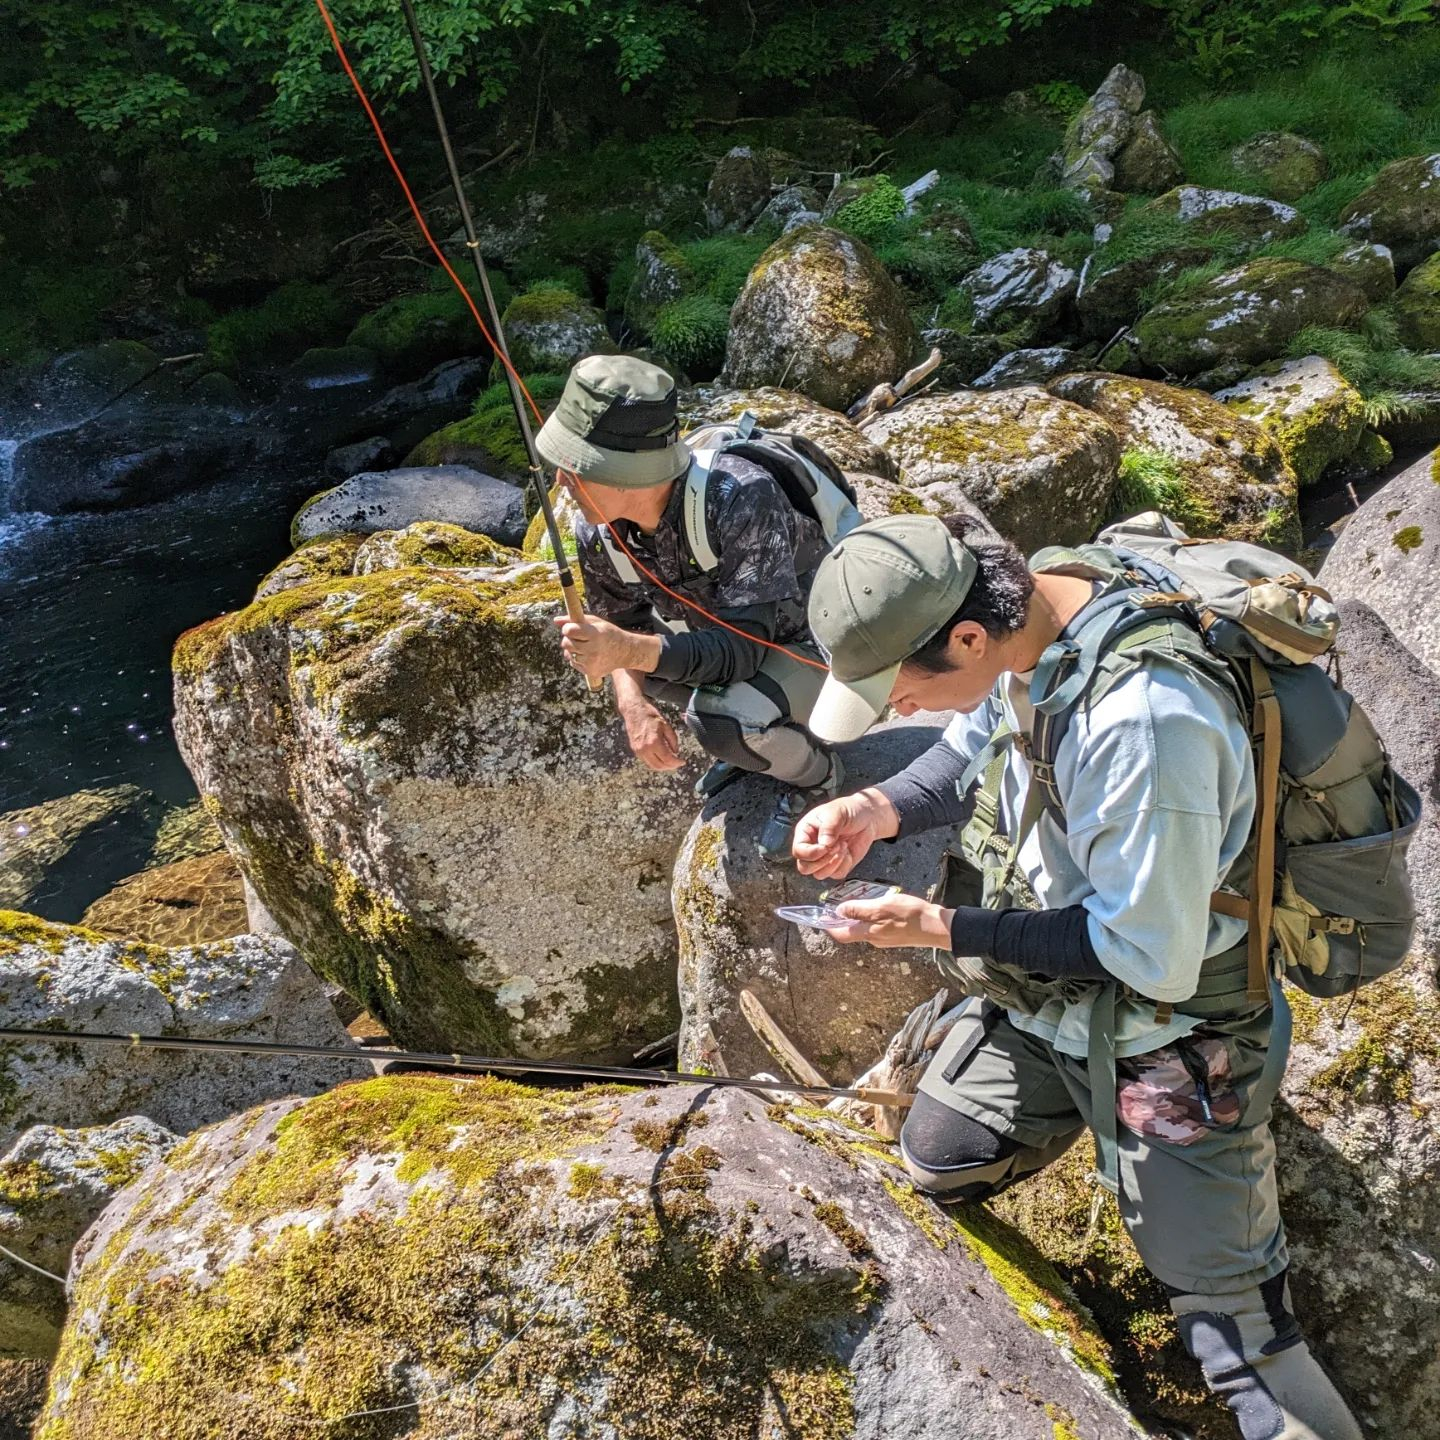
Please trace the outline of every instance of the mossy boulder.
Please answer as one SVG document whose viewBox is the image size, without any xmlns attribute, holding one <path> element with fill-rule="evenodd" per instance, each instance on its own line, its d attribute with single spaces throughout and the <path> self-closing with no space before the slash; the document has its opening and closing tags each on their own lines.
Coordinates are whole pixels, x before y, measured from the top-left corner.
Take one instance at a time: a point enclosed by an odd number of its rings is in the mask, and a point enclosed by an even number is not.
<svg viewBox="0 0 1440 1440">
<path fill-rule="evenodd" d="M 993 257 L 968 274 L 959 287 L 973 308 L 974 328 L 982 332 L 1000 332 L 1022 324 L 1035 333 L 1062 319 L 1077 290 L 1077 273 L 1038 247 L 1020 247 Z"/>
<path fill-rule="evenodd" d="M 1106 420 L 1127 452 L 1144 450 L 1167 457 L 1176 467 L 1168 480 L 1175 493 L 1144 497 L 1173 513 L 1193 536 L 1221 535 L 1273 545 L 1298 544 L 1299 530 L 1295 504 L 1296 480 L 1278 440 L 1266 429 L 1202 392 L 1107 372 L 1088 372 L 1061 377 L 1051 385 L 1052 392 Z M 1118 492 L 1114 499 L 1127 512 L 1155 507 Z"/>
<path fill-rule="evenodd" d="M 291 524 L 291 541 L 299 547 L 308 541 L 345 534 L 364 535 L 403 529 L 420 521 L 445 522 L 513 546 L 523 537 L 526 522 L 523 494 L 517 486 L 462 465 L 440 465 L 361 473 L 308 499 L 298 512 Z"/>
<path fill-rule="evenodd" d="M 1256 246 L 1303 233 L 1307 227 L 1306 219 L 1292 207 L 1278 200 L 1193 185 L 1183 185 L 1156 198 L 1147 205 L 1146 213 L 1175 221 L 1201 235 L 1210 236 L 1221 235 L 1249 246 Z"/>
<path fill-rule="evenodd" d="M 152 1164 L 159 1162 L 178 1142 L 179 1137 L 144 1117 L 129 1117 L 107 1125 L 68 1130 L 40 1124 L 24 1132 L 0 1159 L 0 1242 L 35 1265 L 62 1277 L 68 1271 L 73 1246 L 116 1193 Z M 0 1257 L 0 1355 L 50 1360 L 57 1347 L 65 1313 L 65 1292 L 53 1280 Z"/>
<path fill-rule="evenodd" d="M 464 465 L 521 485 L 528 479 L 528 460 L 508 386 L 504 381 L 489 386 L 476 400 L 471 414 L 426 436 L 404 457 L 405 466 Z M 523 376 L 526 389 L 544 418 L 553 408 L 563 390 L 564 374 L 538 374 Z M 532 427 L 540 428 L 532 415 Z"/>
<path fill-rule="evenodd" d="M 813 223 L 821 219 L 825 201 L 820 191 L 809 184 L 787 185 L 772 197 L 749 228 L 756 233 L 782 231 L 798 223 Z"/>
<path fill-rule="evenodd" d="M 1252 178 L 1269 197 L 1282 202 L 1293 202 L 1306 194 L 1327 177 L 1329 170 L 1328 160 L 1322 148 L 1310 139 L 1288 132 L 1268 131 L 1257 134 L 1233 148 L 1230 159 L 1236 170 Z"/>
<path fill-rule="evenodd" d="M 514 550 L 489 537 L 450 523 L 433 521 L 419 521 L 397 530 L 377 532 L 365 538 L 356 552 L 351 573 L 361 575 L 409 567 L 427 567 L 456 569 L 503 566 L 514 561 Z"/>
<path fill-rule="evenodd" d="M 1027 343 L 1026 336 L 1014 334 L 971 334 L 949 326 L 937 326 L 922 331 L 921 350 L 937 348 L 941 351 L 942 363 L 936 373 L 938 387 L 951 390 L 967 387 L 980 375 L 1001 361 L 1008 354 Z"/>
<path fill-rule="evenodd" d="M 898 468 L 889 453 L 869 438 L 845 416 L 796 391 L 770 387 L 737 390 L 704 385 L 681 395 L 680 407 L 682 425 L 687 431 L 703 425 L 733 423 L 747 411 L 754 414 L 760 429 L 803 436 L 824 450 L 842 471 L 859 471 L 893 479 L 898 476 Z"/>
<path fill-rule="evenodd" d="M 1411 349 L 1427 352 L 1440 350 L 1440 252 L 1411 269 L 1397 289 L 1391 302 L 1400 340 Z"/>
<path fill-rule="evenodd" d="M 418 1048 L 504 1054 L 612 1056 L 673 1029 L 675 941 L 666 892 L 671 865 L 689 817 L 683 798 L 695 773 L 657 774 L 635 763 L 605 694 L 592 694 L 562 661 L 552 619 L 561 609 L 553 568 L 513 563 L 505 568 L 454 569 L 423 564 L 301 584 L 187 633 L 175 647 L 177 730 L 181 750 L 227 842 L 266 911 L 322 974 L 360 1001 L 401 1042 Z"/>
<path fill-rule="evenodd" d="M 1403 272 L 1440 249 L 1440 153 L 1402 158 L 1384 167 L 1369 187 L 1352 201 L 1338 217 L 1342 230 L 1361 239 L 1385 245 L 1392 251 L 1397 269 Z"/>
<path fill-rule="evenodd" d="M 564 286 L 541 285 L 512 300 L 501 319 L 512 364 L 521 373 L 565 373 L 577 359 L 590 354 L 613 352 L 616 348 L 600 311 Z M 497 359 L 491 378 L 503 383 L 505 376 Z"/>
<path fill-rule="evenodd" d="M 47 875 L 81 842 L 108 833 L 121 840 L 154 828 L 159 822 L 159 807 L 151 795 L 130 784 L 85 790 L 0 814 L 0 907 L 14 908 L 26 905 L 42 892 Z"/>
<path fill-rule="evenodd" d="M 1433 452 L 1385 484 L 1352 515 L 1324 561 L 1322 581 L 1332 593 L 1361 602 L 1372 609 L 1420 661 L 1440 674 L 1440 611 L 1430 600 L 1440 579 L 1440 470 Z"/>
<path fill-rule="evenodd" d="M 818 931 L 798 928 L 774 915 L 776 905 L 813 902 L 825 885 L 767 865 L 758 852 L 758 837 L 774 806 L 774 784 L 758 777 L 743 779 L 706 805 L 691 825 L 674 870 L 673 906 L 680 934 L 681 1064 L 740 1076 L 774 1068 L 775 1060 L 754 1033 L 739 1008 L 739 991 L 749 989 L 778 1021 L 799 1050 L 834 1084 L 847 1085 L 877 1062 L 909 1012 L 941 989 L 928 952 L 839 946 Z M 890 777 L 940 738 L 936 725 L 905 721 L 884 726 L 842 750 L 848 792 Z M 865 877 L 897 884 L 911 893 L 923 893 L 934 877 L 947 835 L 940 829 L 900 841 L 867 859 Z"/>
<path fill-rule="evenodd" d="M 0 911 L 0 1018 L 5 1025 L 24 1028 L 346 1046 L 349 1042 L 315 975 L 287 943 L 248 935 L 204 945 L 168 948 L 112 939 L 82 927 L 56 925 L 15 911 Z M 0 1045 L 0 1149 L 31 1125 L 91 1126 L 141 1114 L 180 1134 L 276 1096 L 313 1093 L 364 1072 L 369 1062 L 131 1049 L 124 1046 L 60 1045 L 15 1041 Z"/>
<path fill-rule="evenodd" d="M 1158 117 L 1154 111 L 1145 111 L 1135 116 L 1127 139 L 1114 158 L 1113 188 L 1123 194 L 1159 194 L 1173 187 L 1184 177 L 1184 167 L 1179 153 L 1164 135 Z"/>
<path fill-rule="evenodd" d="M 1359 391 L 1347 381 L 1331 361 L 1314 355 L 1268 366 L 1238 384 L 1216 392 L 1213 398 L 1268 430 L 1277 440 L 1301 487 L 1316 483 L 1330 467 L 1346 461 L 1359 443 L 1366 424 L 1365 403 Z"/>
<path fill-rule="evenodd" d="M 111 938 L 134 940 L 161 947 L 191 946 L 234 937 L 248 931 L 247 916 L 240 870 L 224 850 L 149 868 L 125 879 L 85 910 L 81 925 Z"/>
<path fill-rule="evenodd" d="M 1122 445 L 1107 421 L 1035 387 L 1026 386 L 1007 390 L 928 395 L 877 416 L 863 427 L 866 437 L 888 449 L 900 465 L 905 484 L 933 514 L 977 506 L 997 530 L 1028 553 L 1045 544 L 1087 541 L 1103 516 L 1115 481 Z"/>
<path fill-rule="evenodd" d="M 1345 328 L 1358 322 L 1369 304 L 1360 288 L 1336 273 L 1295 259 L 1261 258 L 1247 262 L 1153 307 L 1136 322 L 1135 335 L 1144 364 L 1179 375 L 1192 375 L 1226 363 L 1258 364 L 1282 355 L 1289 342 L 1309 325 Z"/>
<path fill-rule="evenodd" d="M 261 581 L 254 598 L 260 600 L 297 585 L 327 577 L 350 576 L 353 572 L 354 558 L 365 536 L 357 533 L 340 533 L 304 542 L 288 557 L 271 570 Z"/>
<path fill-rule="evenodd" d="M 396 297 L 361 318 L 351 330 L 346 344 L 363 348 L 375 354 L 386 369 L 395 374 L 419 374 L 444 361 L 465 355 L 485 355 L 490 348 L 463 297 L 452 289 L 443 291 L 432 290 Z"/>
<path fill-rule="evenodd" d="M 1079 274 L 1074 309 L 1082 333 L 1092 339 L 1110 341 L 1120 329 L 1130 325 L 1143 308 L 1142 299 L 1146 291 L 1174 277 L 1188 267 L 1203 264 L 1211 252 L 1198 246 L 1173 245 L 1151 253 L 1127 257 L 1103 246 L 1086 259 Z"/>
<path fill-rule="evenodd" d="M 624 321 L 636 336 L 647 337 L 652 333 L 656 314 L 664 305 L 689 293 L 696 284 L 693 269 L 679 248 L 660 231 L 650 231 L 642 236 L 635 249 L 633 274 L 624 302 Z"/>
<path fill-rule="evenodd" d="M 1361 241 L 1348 246 L 1327 262 L 1325 267 L 1346 278 L 1359 287 L 1372 304 L 1378 304 L 1392 295 L 1396 288 L 1396 276 L 1394 258 L 1389 248 L 1381 244 Z"/>
<path fill-rule="evenodd" d="M 791 156 L 775 149 L 745 145 L 731 148 L 717 163 L 709 181 L 704 202 L 704 216 L 710 231 L 717 233 L 743 230 L 754 221 L 770 200 L 773 193 L 799 172 L 799 165 Z"/>
<path fill-rule="evenodd" d="M 36 1440 L 114 1440 L 162 1433 L 182 1411 L 196 1436 L 242 1426 L 250 1440 L 288 1440 L 301 1428 L 353 1429 L 354 1411 L 388 1411 L 376 1433 L 437 1440 L 461 1430 L 489 1436 L 601 1433 L 623 1440 L 877 1439 L 901 1429 L 918 1440 L 1053 1440 L 1058 1435 L 1118 1440 L 1135 1432 L 1109 1389 L 1107 1354 L 1033 1247 L 981 1210 L 948 1215 L 913 1193 L 899 1170 L 858 1131 L 732 1091 L 531 1090 L 499 1080 L 413 1076 L 372 1080 L 306 1103 L 273 1105 L 198 1135 L 110 1207 L 78 1256 L 74 1300 Z"/>
<path fill-rule="evenodd" d="M 864 242 L 835 229 L 805 225 L 780 238 L 760 256 L 732 310 L 722 383 L 733 388 L 780 386 L 799 391 L 828 408 L 842 410 L 876 384 L 898 378 L 911 363 L 917 344 L 915 328 L 900 289 Z"/>
<path fill-rule="evenodd" d="M 1065 132 L 1062 150 L 1054 161 L 1063 185 L 1088 192 L 1108 192 L 1114 187 L 1116 158 L 1129 142 L 1144 102 L 1145 82 L 1137 72 L 1124 65 L 1116 65 L 1095 92 L 1069 121 Z"/>
</svg>

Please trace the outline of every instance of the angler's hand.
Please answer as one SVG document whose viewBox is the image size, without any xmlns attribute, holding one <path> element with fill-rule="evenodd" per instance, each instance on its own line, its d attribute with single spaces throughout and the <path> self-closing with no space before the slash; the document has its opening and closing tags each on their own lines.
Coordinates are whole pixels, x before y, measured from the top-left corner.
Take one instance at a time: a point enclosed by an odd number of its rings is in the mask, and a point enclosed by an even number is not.
<svg viewBox="0 0 1440 1440">
<path fill-rule="evenodd" d="M 637 669 L 648 673 L 658 660 L 659 638 L 636 634 L 599 617 L 587 613 L 577 622 L 566 616 L 558 616 L 553 620 L 562 633 L 562 650 L 568 662 L 592 680 L 599 680 L 619 669 Z"/>
<path fill-rule="evenodd" d="M 810 810 L 801 819 L 791 848 L 800 873 L 823 879 L 839 879 L 847 876 L 864 857 L 874 841 L 891 837 L 898 833 L 899 821 L 893 806 L 879 790 L 867 789 L 852 795 L 843 796 Z"/>
<path fill-rule="evenodd" d="M 838 907 L 839 914 L 851 923 L 843 929 L 827 927 L 826 935 L 841 944 L 863 942 L 881 948 L 908 947 L 949 949 L 951 911 L 913 895 L 901 893 L 875 899 L 843 902 Z"/>
<path fill-rule="evenodd" d="M 678 738 L 674 729 L 661 713 L 651 705 L 634 706 L 623 713 L 622 717 L 631 749 L 636 758 L 654 771 L 674 771 L 683 767 Z"/>
</svg>

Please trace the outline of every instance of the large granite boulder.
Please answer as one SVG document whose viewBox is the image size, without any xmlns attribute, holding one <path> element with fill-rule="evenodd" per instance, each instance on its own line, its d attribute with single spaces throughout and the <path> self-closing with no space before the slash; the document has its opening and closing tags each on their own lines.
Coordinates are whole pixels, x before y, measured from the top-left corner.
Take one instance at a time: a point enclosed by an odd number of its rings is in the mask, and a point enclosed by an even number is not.
<svg viewBox="0 0 1440 1440">
<path fill-rule="evenodd" d="M 366 1006 L 400 1042 L 417 1048 L 492 1054 L 613 1055 L 673 1028 L 676 944 L 666 891 L 673 860 L 689 820 L 691 771 L 660 775 L 635 763 L 605 693 L 588 694 L 580 677 L 563 664 L 551 617 L 560 611 L 555 571 L 542 563 L 459 569 L 436 564 L 424 552 L 396 553 L 404 567 L 298 584 L 182 636 L 175 653 L 177 738 L 230 849 L 267 911 L 316 968 Z"/>
<path fill-rule="evenodd" d="M 160 808 L 152 796 L 131 784 L 83 790 L 0 814 L 0 908 L 22 908 L 44 893 L 47 875 L 78 845 L 110 834 L 122 840 L 147 830 L 153 832 L 159 821 Z"/>
<path fill-rule="evenodd" d="M 797 390 L 831 409 L 842 410 L 877 383 L 896 380 L 909 367 L 917 346 L 916 331 L 901 291 L 864 242 L 827 227 L 805 226 L 784 235 L 760 256 L 733 308 L 722 383 L 735 388 L 774 386 Z"/>
<path fill-rule="evenodd" d="M 0 1023 L 10 1027 L 345 1046 L 349 1042 L 317 978 L 287 943 L 246 935 L 218 943 L 170 949 L 111 939 L 83 928 L 56 925 L 16 912 L 0 912 Z M 366 1062 L 132 1049 L 124 1045 L 73 1045 L 14 1040 L 0 1045 L 0 1146 L 8 1147 L 19 1132 L 33 1125 L 91 1126 L 138 1114 L 182 1134 L 270 1098 L 316 1092 L 367 1070 Z"/>
<path fill-rule="evenodd" d="M 1347 246 L 1328 261 L 1325 267 L 1348 279 L 1358 287 L 1372 304 L 1378 304 L 1391 296 L 1396 288 L 1396 272 L 1393 254 L 1387 246 L 1366 241 L 1360 241 Z"/>
<path fill-rule="evenodd" d="M 1112 1395 L 1106 1353 L 1031 1247 L 980 1209 L 947 1214 L 920 1198 L 860 1134 L 730 1091 L 529 1090 L 502 1081 L 413 1076 L 373 1080 L 303 1104 L 276 1104 L 208 1131 L 122 1193 L 77 1254 L 72 1306 L 40 1431 L 45 1440 L 164 1434 L 180 1412 L 194 1434 L 288 1434 L 316 1428 L 355 1433 L 354 1412 L 388 1412 L 374 1433 L 658 1437 L 668 1430 L 693 1439 L 878 1440 L 901 1433 L 919 1440 L 1053 1440 L 1056 1435 L 1118 1440 L 1135 1432 Z"/>
<path fill-rule="evenodd" d="M 1396 321 L 1400 340 L 1411 349 L 1427 352 L 1440 351 L 1440 252 L 1412 268 L 1394 294 L 1390 305 Z"/>
<path fill-rule="evenodd" d="M 1152 109 L 1135 116 L 1127 141 L 1115 155 L 1112 187 L 1123 194 L 1159 194 L 1178 184 L 1184 175 L 1183 163 L 1178 151 L 1164 135 L 1158 116 Z"/>
<path fill-rule="evenodd" d="M 1362 239 L 1386 245 L 1393 252 L 1397 269 L 1406 270 L 1440 249 L 1440 153 L 1399 159 L 1383 168 L 1370 186 L 1346 207 L 1339 217 L 1341 229 Z"/>
<path fill-rule="evenodd" d="M 223 850 L 149 868 L 124 879 L 85 910 L 81 924 L 110 938 L 135 940 L 162 947 L 191 946 L 235 937 L 248 929 L 241 873 L 232 858 Z"/>
<path fill-rule="evenodd" d="M 1012 389 L 924 396 L 875 417 L 863 427 L 866 436 L 887 448 L 900 464 L 905 485 L 934 513 L 961 508 L 961 498 L 980 508 L 997 530 L 1028 553 L 1046 544 L 1087 541 L 1105 514 L 1116 476 L 1122 446 L 1114 428 L 1104 419 L 1035 387 L 1027 386 Z"/>
<path fill-rule="evenodd" d="M 777 905 L 812 903 L 824 884 L 763 863 L 755 842 L 775 803 L 776 784 L 758 777 L 738 782 L 707 803 L 690 828 L 674 871 L 673 906 L 680 934 L 681 1064 L 685 1068 L 703 1065 L 725 1074 L 748 1075 L 777 1066 L 740 1011 L 739 991 L 750 989 L 798 1047 L 833 1083 L 846 1085 L 876 1062 L 907 1013 L 945 986 L 928 951 L 837 946 L 821 932 L 795 926 L 773 914 Z M 932 723 L 901 722 L 884 727 L 842 750 L 848 791 L 892 776 L 940 738 L 940 728 Z M 948 832 L 938 831 L 872 849 L 857 875 L 923 894 L 935 878 Z"/>
<path fill-rule="evenodd" d="M 1256 246 L 1303 233 L 1308 227 L 1304 217 L 1292 207 L 1277 200 L 1186 184 L 1168 192 L 1147 204 L 1147 212 L 1176 221 L 1200 235 L 1223 235 L 1247 246 Z"/>
<path fill-rule="evenodd" d="M 1430 669 L 1440 675 L 1440 611 L 1432 601 L 1440 580 L 1440 485 L 1437 452 L 1424 457 L 1373 494 L 1349 520 L 1322 566 L 1321 581 L 1332 593 L 1364 603 L 1378 615 L 1406 648 Z"/>
<path fill-rule="evenodd" d="M 612 352 L 616 348 L 600 311 L 563 286 L 543 285 L 513 299 L 501 318 L 511 362 L 519 373 L 565 373 L 575 361 L 590 354 Z M 506 376 L 497 358 L 492 373 L 497 383 Z"/>
<path fill-rule="evenodd" d="M 47 1360 L 55 1353 L 65 1312 L 65 1289 L 51 1277 L 66 1275 L 74 1245 L 114 1195 L 145 1169 L 164 1158 L 180 1138 L 145 1117 L 128 1117 L 108 1125 L 69 1130 L 41 1124 L 24 1132 L 0 1160 L 0 1243 L 49 1275 L 40 1275 L 0 1254 L 0 1356 L 10 1359 L 28 1356 Z"/>
<path fill-rule="evenodd" d="M 1223 535 L 1275 545 L 1299 539 L 1295 508 L 1295 479 L 1280 444 L 1266 429 L 1201 392 L 1102 371 L 1063 376 L 1050 386 L 1054 393 L 1088 409 L 1112 426 L 1126 451 L 1145 450 L 1173 460 L 1183 492 L 1184 508 L 1178 515 L 1193 535 Z M 1175 514 L 1179 496 L 1121 497 L 1125 510 L 1152 508 L 1151 499 Z"/>
<path fill-rule="evenodd" d="M 514 546 L 523 538 L 526 526 L 523 493 L 517 486 L 463 465 L 409 466 L 380 472 L 363 472 L 306 500 L 291 524 L 291 540 L 297 547 L 311 540 L 343 534 L 369 534 L 402 529 L 421 521 L 445 522 Z"/>
<path fill-rule="evenodd" d="M 1023 246 L 993 257 L 968 274 L 959 288 L 973 306 L 975 329 L 984 333 L 1026 326 L 1029 333 L 1038 333 L 1061 318 L 1074 297 L 1078 280 L 1076 273 L 1041 249 Z"/>
<path fill-rule="evenodd" d="M 823 449 L 842 471 L 856 471 L 892 479 L 898 475 L 898 468 L 889 453 L 869 438 L 843 414 L 827 408 L 797 391 L 768 387 L 740 390 L 704 385 L 680 396 L 680 418 L 686 430 L 708 424 L 732 423 L 747 411 L 753 413 L 761 429 L 801 435 Z"/>
<path fill-rule="evenodd" d="M 1290 341 L 1309 325 L 1345 327 L 1358 322 L 1368 308 L 1365 294 L 1355 285 L 1335 272 L 1292 259 L 1260 258 L 1231 269 L 1176 298 L 1159 303 L 1140 318 L 1134 329 L 1140 355 L 1146 365 L 1183 375 L 1210 370 L 1225 363 L 1258 364 L 1281 355 Z"/>
<path fill-rule="evenodd" d="M 625 323 L 634 334 L 644 337 L 651 335 L 656 315 L 663 306 L 689 293 L 696 286 L 693 269 L 681 251 L 659 230 L 644 233 L 636 246 L 634 272 L 622 306 Z"/>
<path fill-rule="evenodd" d="M 1259 133 L 1232 149 L 1230 159 L 1235 169 L 1249 176 L 1262 187 L 1267 195 L 1278 201 L 1292 202 L 1306 194 L 1328 176 L 1328 160 L 1322 148 L 1313 141 L 1289 132 L 1268 131 Z"/>
<path fill-rule="evenodd" d="M 1090 363 L 1088 357 L 1061 345 L 1041 348 L 1025 348 L 1014 350 L 973 380 L 972 387 L 977 390 L 1006 389 L 1026 385 L 1042 385 L 1061 374 L 1084 369 Z"/>
<path fill-rule="evenodd" d="M 1061 154 L 1054 159 L 1063 184 L 1102 200 L 1109 192 L 1156 193 L 1176 184 L 1184 172 L 1179 155 L 1164 137 L 1154 111 L 1143 111 L 1145 84 L 1142 76 L 1123 65 L 1117 65 L 1068 123 Z"/>
<path fill-rule="evenodd" d="M 718 161 L 709 181 L 704 202 L 704 217 L 712 232 L 732 232 L 744 229 L 759 216 L 773 195 L 798 169 L 796 159 L 779 151 L 762 147 L 736 146 Z"/>
<path fill-rule="evenodd" d="M 1210 257 L 1210 251 L 1198 246 L 1176 245 L 1138 256 L 1126 257 L 1124 248 L 1102 246 L 1086 258 L 1079 275 L 1074 307 L 1079 326 L 1084 334 L 1098 340 L 1109 340 L 1121 329 L 1130 325 L 1141 311 L 1144 293 L 1153 286 L 1173 278 L 1186 268 L 1202 264 Z"/>
<path fill-rule="evenodd" d="M 1359 391 L 1347 381 L 1334 364 L 1322 356 L 1314 355 L 1267 366 L 1234 386 L 1215 392 L 1214 399 L 1241 415 L 1257 422 L 1274 436 L 1302 487 L 1315 483 L 1332 466 L 1345 461 L 1358 446 L 1366 424 L 1364 400 Z"/>
</svg>

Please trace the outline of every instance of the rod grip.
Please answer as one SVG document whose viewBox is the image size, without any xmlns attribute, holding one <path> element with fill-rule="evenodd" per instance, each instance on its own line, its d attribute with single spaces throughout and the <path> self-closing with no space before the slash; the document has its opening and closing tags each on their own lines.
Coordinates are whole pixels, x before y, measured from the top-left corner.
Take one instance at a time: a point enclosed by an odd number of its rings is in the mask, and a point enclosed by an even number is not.
<svg viewBox="0 0 1440 1440">
<path fill-rule="evenodd" d="M 562 585 L 562 593 L 568 618 L 577 623 L 583 621 L 584 612 L 575 584 Z M 603 689 L 604 680 L 586 675 L 587 687 L 592 693 Z"/>
</svg>

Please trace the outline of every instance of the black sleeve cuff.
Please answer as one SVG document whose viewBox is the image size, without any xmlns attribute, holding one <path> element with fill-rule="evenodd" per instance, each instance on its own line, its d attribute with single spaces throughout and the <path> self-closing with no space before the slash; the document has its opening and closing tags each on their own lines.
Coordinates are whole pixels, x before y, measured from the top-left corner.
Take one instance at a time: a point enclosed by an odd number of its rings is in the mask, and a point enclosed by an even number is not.
<svg viewBox="0 0 1440 1440">
<path fill-rule="evenodd" d="M 957 907 L 951 922 L 951 953 L 993 959 L 1027 973 L 1054 978 L 1113 979 L 1096 954 L 1089 936 L 1088 913 L 1083 904 L 1058 909 L 1034 911 L 1019 909 L 994 911 L 968 906 Z"/>
</svg>

